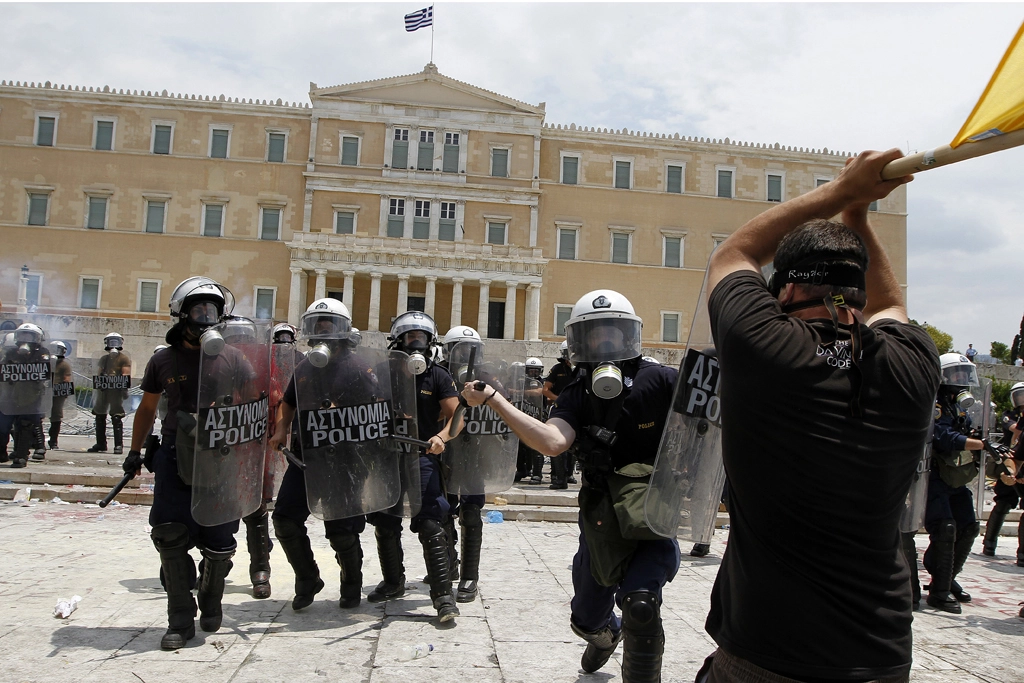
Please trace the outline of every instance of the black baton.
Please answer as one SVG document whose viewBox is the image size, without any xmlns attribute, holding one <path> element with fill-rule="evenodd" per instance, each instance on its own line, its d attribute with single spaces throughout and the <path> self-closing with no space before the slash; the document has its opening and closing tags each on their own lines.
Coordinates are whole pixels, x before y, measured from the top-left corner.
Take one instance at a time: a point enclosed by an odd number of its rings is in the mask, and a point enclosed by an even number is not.
<svg viewBox="0 0 1024 683">
<path fill-rule="evenodd" d="M 288 461 L 300 469 L 304 471 L 306 467 L 305 463 L 301 460 L 289 449 L 282 444 L 276 449 L 283 453 Z"/>
<path fill-rule="evenodd" d="M 126 473 L 117 485 L 98 503 L 99 507 L 104 508 L 115 498 L 136 475 L 134 471 Z"/>
<path fill-rule="evenodd" d="M 399 442 L 414 445 L 428 450 L 431 446 L 430 441 L 425 441 L 411 437 L 395 435 L 391 435 L 392 438 Z"/>
</svg>

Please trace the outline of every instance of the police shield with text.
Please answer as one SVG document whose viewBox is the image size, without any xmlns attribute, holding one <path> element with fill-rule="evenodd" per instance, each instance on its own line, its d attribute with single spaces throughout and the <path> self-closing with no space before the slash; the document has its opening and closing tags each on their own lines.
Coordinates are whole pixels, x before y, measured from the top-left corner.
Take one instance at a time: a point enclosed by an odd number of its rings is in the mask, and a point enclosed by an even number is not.
<svg viewBox="0 0 1024 683">
<path fill-rule="evenodd" d="M 95 364 L 96 374 L 92 376 L 94 395 L 92 411 L 95 417 L 96 442 L 87 452 L 107 452 L 106 426 L 106 417 L 110 415 L 114 441 L 114 454 L 121 454 L 123 450 L 123 419 L 126 413 L 124 405 L 131 385 L 131 360 L 128 354 L 123 351 L 123 337 L 119 333 L 111 332 L 104 337 L 104 350 L 95 355 Z"/>
<path fill-rule="evenodd" d="M 1009 470 L 994 462 L 988 475 L 996 479 L 994 487 L 993 507 L 987 520 L 982 553 L 987 556 L 995 556 L 1000 531 L 1009 512 L 1017 507 L 1024 498 L 1024 485 L 1017 482 L 1017 467 Z M 1010 408 L 1003 413 L 1000 420 L 1000 426 L 1003 434 L 1001 444 L 1009 447 L 1014 441 L 1014 428 L 1019 422 L 1024 412 L 1024 382 L 1016 382 L 1010 389 Z M 1018 545 L 1016 553 L 1017 566 L 1024 566 L 1024 525 L 1018 523 Z"/>
<path fill-rule="evenodd" d="M 66 358 L 68 350 L 67 345 L 61 341 L 53 341 L 51 345 L 51 350 L 55 360 L 53 382 L 53 400 L 49 417 L 48 448 L 54 450 L 58 448 L 58 439 L 63 418 L 63 408 L 68 397 L 75 394 L 72 368 Z"/>
<path fill-rule="evenodd" d="M 256 434 L 265 431 L 265 403 L 260 407 L 258 381 L 242 351 L 224 343 L 222 333 L 212 331 L 234 307 L 232 292 L 209 277 L 196 276 L 181 282 L 170 296 L 170 314 L 175 323 L 165 336 L 169 346 L 156 352 L 148 363 L 140 386 L 144 394 L 133 421 L 131 449 L 122 466 L 126 473 L 139 472 L 144 465 L 155 474 L 154 498 L 150 513 L 151 537 L 161 559 L 161 579 L 167 594 L 168 628 L 160 642 L 164 650 L 176 650 L 194 636 L 197 601 L 202 630 L 216 632 L 221 626 L 224 581 L 231 568 L 239 517 L 251 503 L 244 478 L 216 467 L 217 458 L 239 463 L 245 462 L 235 450 L 257 441 L 262 465 L 262 437 Z M 153 427 L 161 397 L 166 392 L 168 413 L 161 423 L 160 447 L 144 456 L 141 451 Z M 199 579 L 189 549 L 198 546 L 203 557 Z M 214 490 L 225 492 L 224 508 L 209 498 Z M 228 478 L 230 490 L 212 479 L 218 470 Z M 202 490 L 193 494 L 193 475 L 197 473 Z M 204 518 L 202 523 L 192 514 L 194 509 Z M 202 386 L 204 400 L 199 401 Z"/>
<path fill-rule="evenodd" d="M 660 680 L 665 637 L 660 614 L 662 588 L 678 571 L 680 556 L 677 541 L 656 535 L 644 522 L 643 503 L 672 395 L 677 370 L 641 358 L 642 322 L 625 296 L 610 290 L 597 290 L 584 295 L 575 305 L 566 326 L 569 357 L 580 368 L 575 380 L 562 391 L 545 424 L 525 415 L 489 386 L 479 391 L 474 383 L 464 385 L 463 395 L 471 406 L 487 402 L 521 438 L 542 453 L 556 456 L 578 441 L 583 476 L 579 499 L 581 537 L 571 570 L 575 592 L 571 605 L 571 629 L 588 643 L 580 664 L 590 674 L 604 666 L 620 641 L 624 641 L 621 669 L 625 683 L 655 683 Z M 613 612 L 617 603 L 622 609 L 621 621 Z"/>
<path fill-rule="evenodd" d="M 13 434 L 14 450 L 11 456 L 11 468 L 26 468 L 30 451 L 40 439 L 41 418 L 49 412 L 53 398 L 52 393 L 53 361 L 51 355 L 43 345 L 46 336 L 40 327 L 30 323 L 26 323 L 19 326 L 13 333 L 10 346 L 5 345 L 0 371 L 0 417 L 4 421 L 5 433 L 9 429 Z"/>
</svg>

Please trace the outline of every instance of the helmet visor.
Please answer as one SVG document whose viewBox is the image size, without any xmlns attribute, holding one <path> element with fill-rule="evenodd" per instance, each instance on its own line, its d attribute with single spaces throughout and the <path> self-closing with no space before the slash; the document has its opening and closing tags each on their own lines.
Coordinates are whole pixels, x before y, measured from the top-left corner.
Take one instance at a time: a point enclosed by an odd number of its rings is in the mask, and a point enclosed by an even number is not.
<svg viewBox="0 0 1024 683">
<path fill-rule="evenodd" d="M 947 366 L 941 370 L 942 376 L 942 384 L 951 386 L 972 387 L 976 387 L 980 386 L 976 368 L 973 364 L 959 364 Z"/>
<path fill-rule="evenodd" d="M 391 331 L 391 336 L 397 340 L 401 338 L 403 334 L 413 330 L 423 330 L 429 337 L 428 342 L 436 336 L 436 327 L 432 319 L 424 313 L 410 313 L 399 315 L 393 323 Z"/>
<path fill-rule="evenodd" d="M 209 325 L 216 324 L 220 318 L 220 314 L 217 304 L 211 301 L 199 301 L 190 305 L 188 309 L 188 321 L 200 325 Z"/>
<path fill-rule="evenodd" d="M 1021 407 L 1024 403 L 1024 387 L 1010 392 L 1010 397 L 1013 407 Z"/>
<path fill-rule="evenodd" d="M 29 329 L 17 329 L 14 334 L 15 343 L 41 343 L 41 336 L 37 331 Z"/>
<path fill-rule="evenodd" d="M 596 363 L 625 360 L 641 356 L 641 331 L 642 325 L 639 319 L 619 317 L 617 318 L 599 318 L 583 319 L 566 326 L 566 334 L 570 360 L 574 363 Z"/>
<path fill-rule="evenodd" d="M 227 343 L 233 345 L 249 345 L 257 343 L 257 333 L 254 325 L 251 321 L 243 319 L 228 320 L 220 330 L 222 336 Z"/>
<path fill-rule="evenodd" d="M 123 341 L 121 337 L 117 336 L 111 336 L 104 339 L 106 347 L 113 349 L 121 349 L 123 346 Z"/>
<path fill-rule="evenodd" d="M 301 323 L 301 335 L 304 339 L 313 340 L 347 339 L 351 331 L 351 321 L 344 316 L 336 313 L 317 312 L 303 315 Z"/>
</svg>

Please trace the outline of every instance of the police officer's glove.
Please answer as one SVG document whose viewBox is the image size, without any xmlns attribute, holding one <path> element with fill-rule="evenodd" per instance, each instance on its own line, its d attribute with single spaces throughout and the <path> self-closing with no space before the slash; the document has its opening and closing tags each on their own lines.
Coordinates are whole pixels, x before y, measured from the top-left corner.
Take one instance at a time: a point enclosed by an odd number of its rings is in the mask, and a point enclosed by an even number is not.
<svg viewBox="0 0 1024 683">
<path fill-rule="evenodd" d="M 988 439 L 984 439 L 983 444 L 986 451 L 993 455 L 1001 458 L 1004 457 L 1009 457 L 1012 452 L 1010 448 L 1000 443 L 991 443 Z"/>
<path fill-rule="evenodd" d="M 136 473 L 144 464 L 144 458 L 141 452 L 136 450 L 130 450 L 122 466 L 124 473 Z"/>
</svg>

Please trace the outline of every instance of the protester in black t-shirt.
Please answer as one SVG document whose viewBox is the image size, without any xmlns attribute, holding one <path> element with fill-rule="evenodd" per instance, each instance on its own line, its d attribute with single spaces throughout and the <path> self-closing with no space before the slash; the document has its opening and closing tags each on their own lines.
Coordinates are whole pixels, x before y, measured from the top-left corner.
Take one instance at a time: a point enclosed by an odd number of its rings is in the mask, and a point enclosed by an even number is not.
<svg viewBox="0 0 1024 683">
<path fill-rule="evenodd" d="M 730 492 L 730 539 L 713 589 L 706 629 L 720 646 L 698 675 L 697 681 L 835 681 L 907 681 L 911 664 L 911 591 L 908 566 L 900 550 L 899 518 L 925 441 L 939 377 L 938 354 L 926 331 L 908 322 L 901 289 L 881 243 L 867 221 L 868 203 L 884 197 L 911 178 L 882 181 L 881 168 L 901 154 L 895 149 L 853 157 L 836 180 L 757 216 L 738 230 L 713 254 L 708 273 L 709 305 L 713 334 L 721 364 L 722 448 Z M 767 288 L 760 269 L 774 259 L 776 271 Z M 840 486 L 821 487 L 824 471 L 841 478 Z M 822 219 L 842 213 L 843 224 Z"/>
</svg>

